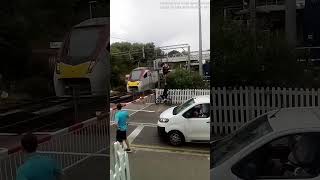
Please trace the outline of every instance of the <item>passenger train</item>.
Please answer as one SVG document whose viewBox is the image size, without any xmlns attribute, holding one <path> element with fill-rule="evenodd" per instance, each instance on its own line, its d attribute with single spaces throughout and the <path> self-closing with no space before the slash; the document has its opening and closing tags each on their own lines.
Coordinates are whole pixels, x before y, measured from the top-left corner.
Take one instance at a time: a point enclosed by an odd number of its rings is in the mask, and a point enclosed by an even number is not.
<svg viewBox="0 0 320 180">
<path fill-rule="evenodd" d="M 130 93 L 137 92 L 141 92 L 152 89 L 156 87 L 158 82 L 158 72 L 146 67 L 138 67 L 133 70 L 129 76 L 127 84 L 127 92 Z"/>
<path fill-rule="evenodd" d="M 107 95 L 109 92 L 108 81 L 108 77 L 110 77 L 109 42 L 109 32 L 110 22 L 109 18 L 102 17 L 104 18 L 95 18 L 84 21 L 74 26 L 65 39 L 60 50 L 59 54 L 55 63 L 54 80 L 55 91 L 57 96 L 73 95 L 72 94 L 75 88 L 80 95 Z"/>
</svg>

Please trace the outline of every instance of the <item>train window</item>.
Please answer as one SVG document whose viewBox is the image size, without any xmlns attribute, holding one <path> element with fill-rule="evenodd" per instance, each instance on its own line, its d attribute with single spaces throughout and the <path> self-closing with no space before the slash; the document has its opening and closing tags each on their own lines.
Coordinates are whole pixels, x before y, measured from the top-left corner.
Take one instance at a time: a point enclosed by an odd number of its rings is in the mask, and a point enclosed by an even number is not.
<svg viewBox="0 0 320 180">
<path fill-rule="evenodd" d="M 145 73 L 143 77 L 146 78 L 147 78 L 147 75 L 149 74 Z"/>
<path fill-rule="evenodd" d="M 74 29 L 71 34 L 69 48 L 69 56 L 72 57 L 72 64 L 74 64 L 81 63 L 82 59 L 88 57 L 93 53 L 96 48 L 99 37 L 99 33 L 100 29 L 95 27 L 96 28 L 84 28 Z"/>
<path fill-rule="evenodd" d="M 141 71 L 139 70 L 135 70 L 137 71 L 132 71 L 130 78 L 132 81 L 136 81 L 140 79 Z"/>
</svg>

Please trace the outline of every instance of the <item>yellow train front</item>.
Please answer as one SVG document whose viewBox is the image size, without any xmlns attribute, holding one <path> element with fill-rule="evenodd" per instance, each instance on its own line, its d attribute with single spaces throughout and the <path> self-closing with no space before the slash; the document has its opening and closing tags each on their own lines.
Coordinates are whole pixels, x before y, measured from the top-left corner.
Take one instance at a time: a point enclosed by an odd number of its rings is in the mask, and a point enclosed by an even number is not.
<svg viewBox="0 0 320 180">
<path fill-rule="evenodd" d="M 127 84 L 127 92 L 130 93 L 137 92 L 141 92 L 153 89 L 154 88 L 157 86 L 158 78 L 158 72 L 154 71 L 147 67 L 140 67 L 135 69 L 134 69 L 129 76 Z"/>
<path fill-rule="evenodd" d="M 81 95 L 106 95 L 109 93 L 108 84 L 108 77 L 110 77 L 110 67 L 108 47 L 109 43 L 109 18 L 95 18 L 84 21 L 73 27 L 71 31 L 67 36 L 63 44 L 57 60 L 56 61 L 56 65 L 54 73 L 54 83 L 56 95 L 61 96 L 71 95 L 75 92 Z"/>
</svg>

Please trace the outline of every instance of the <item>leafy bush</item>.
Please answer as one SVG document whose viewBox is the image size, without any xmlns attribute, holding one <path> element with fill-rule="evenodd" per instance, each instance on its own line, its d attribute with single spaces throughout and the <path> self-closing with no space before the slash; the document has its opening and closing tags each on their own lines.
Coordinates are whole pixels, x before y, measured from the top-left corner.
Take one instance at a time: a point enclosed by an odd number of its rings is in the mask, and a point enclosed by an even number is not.
<svg viewBox="0 0 320 180">
<path fill-rule="evenodd" d="M 209 88 L 208 84 L 204 82 L 203 78 L 200 76 L 198 72 L 189 72 L 188 70 L 182 69 L 178 69 L 168 74 L 167 81 L 168 87 L 171 89 L 204 89 Z"/>
</svg>

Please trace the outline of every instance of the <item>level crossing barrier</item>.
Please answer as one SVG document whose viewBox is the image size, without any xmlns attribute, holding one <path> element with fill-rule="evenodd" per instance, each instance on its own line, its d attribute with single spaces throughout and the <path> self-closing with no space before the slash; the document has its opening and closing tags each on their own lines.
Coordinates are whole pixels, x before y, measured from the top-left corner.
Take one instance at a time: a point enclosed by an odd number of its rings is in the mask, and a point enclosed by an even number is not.
<svg viewBox="0 0 320 180">
<path fill-rule="evenodd" d="M 91 157 L 96 156 L 109 157 L 108 151 L 110 142 L 109 127 L 109 118 L 97 118 L 95 117 L 67 128 L 65 128 L 55 132 L 46 134 L 39 138 L 38 139 L 38 154 L 47 156 L 55 160 L 64 172 L 65 171 Z M 26 155 L 22 152 L 22 148 L 20 145 L 9 149 L 0 149 L 0 180 L 15 180 L 17 169 L 22 165 Z"/>
<path fill-rule="evenodd" d="M 110 174 L 110 180 L 131 180 L 130 173 L 130 169 L 129 160 L 127 152 L 125 152 L 119 142 L 115 142 L 113 145 L 112 153 Z"/>
</svg>

